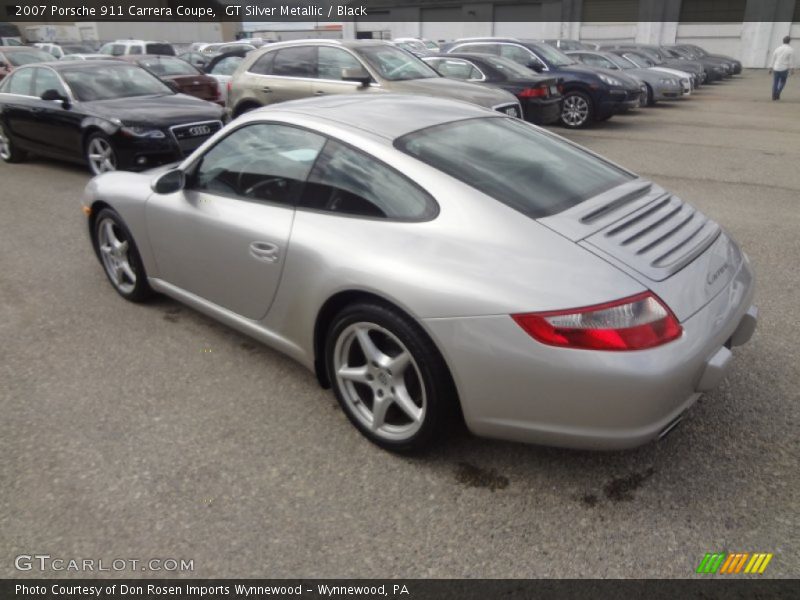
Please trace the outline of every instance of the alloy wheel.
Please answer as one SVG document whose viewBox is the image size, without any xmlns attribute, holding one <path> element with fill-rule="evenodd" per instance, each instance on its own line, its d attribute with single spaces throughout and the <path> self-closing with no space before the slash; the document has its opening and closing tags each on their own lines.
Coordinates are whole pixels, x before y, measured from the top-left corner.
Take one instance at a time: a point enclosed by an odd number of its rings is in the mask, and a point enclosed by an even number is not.
<svg viewBox="0 0 800 600">
<path fill-rule="evenodd" d="M 96 175 L 110 171 L 116 170 L 117 166 L 115 153 L 109 141 L 101 137 L 95 137 L 89 143 L 87 153 L 91 171 Z"/>
<path fill-rule="evenodd" d="M 584 97 L 577 95 L 570 95 L 563 101 L 562 116 L 562 120 L 568 125 L 572 127 L 578 127 L 584 124 L 588 118 L 589 112 L 589 105 Z"/>
<path fill-rule="evenodd" d="M 419 367 L 408 349 L 394 334 L 377 324 L 366 322 L 357 322 L 346 327 L 337 338 L 333 355 L 333 367 L 338 386 L 347 408 L 356 419 L 376 436 L 389 441 L 399 441 L 408 440 L 417 433 L 425 420 L 427 403 L 425 387 Z"/>
<path fill-rule="evenodd" d="M 121 228 L 110 218 L 104 218 L 97 226 L 98 245 L 103 265 L 113 285 L 124 294 L 131 294 L 136 286 L 137 276 L 131 264 L 129 253 L 130 244 Z"/>
<path fill-rule="evenodd" d="M 5 133 L 4 129 L 0 126 L 0 157 L 5 161 L 10 161 L 12 154 L 10 142 Z"/>
</svg>

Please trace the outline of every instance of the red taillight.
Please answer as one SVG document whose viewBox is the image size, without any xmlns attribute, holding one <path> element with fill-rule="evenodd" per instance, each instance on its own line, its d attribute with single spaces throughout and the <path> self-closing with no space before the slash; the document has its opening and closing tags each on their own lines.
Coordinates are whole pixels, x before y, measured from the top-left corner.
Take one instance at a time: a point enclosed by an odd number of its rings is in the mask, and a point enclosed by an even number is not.
<svg viewBox="0 0 800 600">
<path fill-rule="evenodd" d="M 232 82 L 230 81 L 228 81 L 226 85 L 226 87 L 228 94 L 230 94 L 232 87 Z"/>
<path fill-rule="evenodd" d="M 548 93 L 547 87 L 537 87 L 533 88 L 527 88 L 521 91 L 517 96 L 521 98 L 526 98 L 547 97 Z"/>
<path fill-rule="evenodd" d="M 510 315 L 529 334 L 541 343 L 568 348 L 619 351 L 641 350 L 664 344 L 679 337 L 683 331 L 676 317 L 662 301 L 650 291 L 604 304 L 568 310 Z"/>
</svg>

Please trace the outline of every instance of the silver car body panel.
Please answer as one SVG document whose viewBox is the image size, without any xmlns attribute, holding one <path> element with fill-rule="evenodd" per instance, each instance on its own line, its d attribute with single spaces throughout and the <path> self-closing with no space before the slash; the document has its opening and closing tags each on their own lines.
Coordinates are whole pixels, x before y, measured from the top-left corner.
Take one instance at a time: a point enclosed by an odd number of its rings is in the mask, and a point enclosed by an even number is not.
<svg viewBox="0 0 800 600">
<path fill-rule="evenodd" d="M 480 435 L 561 445 L 592 447 L 626 447 L 651 439 L 696 398 L 706 364 L 734 334 L 750 310 L 754 284 L 746 258 L 722 231 L 713 246 L 664 281 L 651 280 L 630 257 L 600 245 L 594 237 L 662 195 L 660 189 L 640 179 L 626 185 L 629 193 L 646 186 L 646 192 L 586 226 L 579 217 L 624 191 L 618 188 L 557 215 L 536 221 L 394 148 L 393 139 L 414 130 L 454 120 L 479 117 L 506 118 L 470 103 L 388 94 L 365 99 L 341 96 L 282 104 L 248 113 L 216 134 L 180 165 L 185 169 L 231 129 L 250 122 L 278 122 L 304 127 L 355 146 L 410 177 L 437 201 L 440 213 L 430 221 L 414 223 L 362 218 L 303 209 L 253 207 L 254 203 L 216 197 L 205 201 L 190 191 L 158 196 L 151 189 L 152 182 L 166 168 L 146 173 L 109 173 L 94 178 L 87 187 L 84 204 L 90 207 L 99 201 L 114 207 L 132 232 L 153 287 L 291 356 L 309 369 L 315 369 L 314 329 L 320 309 L 337 294 L 353 291 L 372 294 L 396 305 L 421 323 L 443 355 L 453 375 L 469 428 Z M 534 340 L 511 319 L 510 314 L 587 306 L 637 294 L 651 288 L 678 314 L 685 331 L 680 339 L 652 349 L 632 352 L 600 352 L 549 347 Z M 267 238 L 278 241 L 281 259 L 273 264 L 258 263 L 247 251 L 250 241 Z M 712 257 L 727 253 L 739 260 L 720 272 Z M 715 359 L 712 381 L 729 362 Z M 734 337 L 748 339 L 755 319 L 751 315 L 749 329 Z"/>
</svg>

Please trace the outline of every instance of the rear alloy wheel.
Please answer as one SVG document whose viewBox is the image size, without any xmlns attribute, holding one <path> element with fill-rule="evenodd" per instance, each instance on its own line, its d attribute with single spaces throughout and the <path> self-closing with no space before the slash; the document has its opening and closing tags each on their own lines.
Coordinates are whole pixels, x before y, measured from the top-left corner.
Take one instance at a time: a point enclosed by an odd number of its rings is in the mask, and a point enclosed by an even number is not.
<svg viewBox="0 0 800 600">
<path fill-rule="evenodd" d="M 96 133 L 89 137 L 86 146 L 86 158 L 89 168 L 93 175 L 98 175 L 106 172 L 115 171 L 118 165 L 116 153 L 110 140 L 104 134 Z"/>
<path fill-rule="evenodd" d="M 4 126 L 0 124 L 0 157 L 4 162 L 11 163 L 20 162 L 26 158 L 26 153 L 18 148 L 11 138 L 7 134 Z"/>
<path fill-rule="evenodd" d="M 98 215 L 95 222 L 93 239 L 96 252 L 99 257 L 108 278 L 115 290 L 125 299 L 135 302 L 143 301 L 152 294 L 146 276 L 138 250 L 129 231 L 117 213 L 110 209 L 103 209 Z"/>
<path fill-rule="evenodd" d="M 365 303 L 346 308 L 338 315 L 329 331 L 326 347 L 326 362 L 330 379 L 337 399 L 350 420 L 369 440 L 385 449 L 398 452 L 422 450 L 436 439 L 451 415 L 454 397 L 446 365 L 430 341 L 418 325 L 397 311 L 380 305 Z"/>
<path fill-rule="evenodd" d="M 561 120 L 564 125 L 569 128 L 580 128 L 585 126 L 591 121 L 593 112 L 591 100 L 587 95 L 581 92 L 568 92 L 564 97 L 562 107 Z"/>
</svg>

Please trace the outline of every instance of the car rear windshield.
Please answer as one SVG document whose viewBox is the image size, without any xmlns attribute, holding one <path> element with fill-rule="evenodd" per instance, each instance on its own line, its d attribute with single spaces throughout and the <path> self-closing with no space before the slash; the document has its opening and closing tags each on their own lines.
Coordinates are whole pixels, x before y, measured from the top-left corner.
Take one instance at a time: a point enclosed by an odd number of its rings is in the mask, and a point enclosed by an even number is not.
<svg viewBox="0 0 800 600">
<path fill-rule="evenodd" d="M 162 55 L 173 56 L 175 55 L 175 51 L 171 44 L 161 43 L 147 43 L 145 49 L 146 54 Z"/>
<path fill-rule="evenodd" d="M 157 57 L 139 60 L 138 63 L 152 73 L 160 77 L 169 76 L 194 75 L 200 75 L 199 70 L 187 62 L 179 58 Z"/>
<path fill-rule="evenodd" d="M 395 146 L 400 150 L 533 218 L 546 217 L 568 209 L 594 196 L 635 178 L 635 176 L 581 149 L 516 119 L 500 117 L 484 117 L 447 123 L 418 131 L 396 139 Z"/>
<path fill-rule="evenodd" d="M 74 96 L 80 101 L 92 101 L 152 95 L 172 95 L 174 92 L 157 78 L 138 66 L 121 64 L 111 66 L 105 65 L 88 69 L 84 68 L 66 69 L 62 70 L 62 76 L 71 89 Z"/>
</svg>

